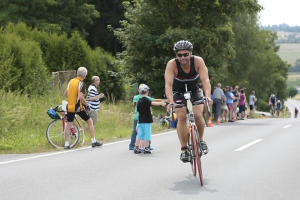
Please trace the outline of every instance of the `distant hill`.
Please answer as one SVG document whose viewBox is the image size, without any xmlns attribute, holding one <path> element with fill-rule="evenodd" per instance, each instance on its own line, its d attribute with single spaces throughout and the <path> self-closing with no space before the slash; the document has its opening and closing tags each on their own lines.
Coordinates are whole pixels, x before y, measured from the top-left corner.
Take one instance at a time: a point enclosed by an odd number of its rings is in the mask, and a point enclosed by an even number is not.
<svg viewBox="0 0 300 200">
<path fill-rule="evenodd" d="M 263 30 L 267 30 L 277 32 L 278 38 L 279 39 L 275 42 L 278 43 L 300 43 L 300 26 L 290 26 L 286 24 L 282 24 L 278 25 L 274 25 L 270 26 L 271 25 L 265 26 L 261 26 L 260 29 Z"/>
</svg>

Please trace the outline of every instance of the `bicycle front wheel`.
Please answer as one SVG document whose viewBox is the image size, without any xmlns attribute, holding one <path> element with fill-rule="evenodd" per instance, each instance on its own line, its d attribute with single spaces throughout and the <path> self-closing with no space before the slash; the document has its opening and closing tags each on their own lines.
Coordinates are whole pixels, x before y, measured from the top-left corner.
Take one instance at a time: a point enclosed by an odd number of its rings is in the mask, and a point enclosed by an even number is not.
<svg viewBox="0 0 300 200">
<path fill-rule="evenodd" d="M 188 146 L 190 153 L 190 162 L 192 170 L 193 175 L 196 176 L 196 165 L 195 158 L 195 154 L 193 146 L 193 140 L 190 133 L 187 134 L 188 140 Z M 191 132 L 190 129 L 189 131 Z"/>
<path fill-rule="evenodd" d="M 63 129 L 62 120 L 60 119 L 56 119 L 49 124 L 46 131 L 46 137 L 48 141 L 53 147 L 58 148 L 63 148 L 65 143 L 65 135 Z M 70 133 L 69 142 L 71 148 L 75 146 L 77 143 L 79 139 L 80 134 L 79 133 L 78 127 L 74 124 L 74 128 L 75 132 L 74 134 Z"/>
<path fill-rule="evenodd" d="M 191 129 L 193 144 L 193 148 L 195 155 L 195 160 L 194 160 L 196 163 L 196 168 L 198 172 L 201 186 L 203 186 L 203 178 L 201 162 L 201 148 L 200 150 L 201 144 L 200 145 L 199 135 L 197 130 L 194 125 L 193 127 L 192 125 Z M 198 134 L 198 137 L 195 135 Z"/>
</svg>

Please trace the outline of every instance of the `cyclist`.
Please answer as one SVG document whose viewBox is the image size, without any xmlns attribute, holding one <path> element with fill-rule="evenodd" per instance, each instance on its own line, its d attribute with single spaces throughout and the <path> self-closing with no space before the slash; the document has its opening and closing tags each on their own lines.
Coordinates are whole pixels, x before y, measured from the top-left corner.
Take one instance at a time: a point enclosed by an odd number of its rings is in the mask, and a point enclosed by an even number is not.
<svg viewBox="0 0 300 200">
<path fill-rule="evenodd" d="M 192 102 L 203 99 L 203 92 L 198 86 L 199 81 L 201 80 L 206 97 L 208 97 L 210 106 L 212 105 L 212 101 L 209 97 L 211 96 L 211 86 L 206 65 L 201 57 L 192 55 L 193 45 L 189 41 L 181 40 L 175 44 L 173 49 L 175 53 L 176 58 L 170 60 L 167 64 L 165 72 L 165 83 L 166 97 L 170 103 L 168 107 L 173 106 L 178 119 L 177 126 L 177 133 L 180 141 L 182 154 L 181 152 L 180 159 L 184 162 L 189 162 L 190 156 L 188 150 L 187 143 L 186 120 L 186 108 L 182 107 L 180 108 L 178 105 L 183 103 L 183 99 L 182 95 L 185 91 L 185 86 L 187 83 L 187 89 L 192 92 Z M 208 148 L 206 143 L 204 140 L 204 132 L 205 122 L 203 118 L 203 104 L 193 106 L 195 120 L 197 128 L 199 132 L 202 149 L 203 149 L 205 153 L 208 153 Z"/>
<path fill-rule="evenodd" d="M 276 104 L 276 112 L 278 118 L 280 115 L 280 111 L 282 106 L 280 100 L 278 100 Z"/>
<path fill-rule="evenodd" d="M 77 71 L 77 77 L 73 78 L 68 84 L 67 88 L 64 93 L 67 98 L 68 98 L 67 111 L 67 126 L 65 132 L 65 149 L 70 149 L 69 142 L 69 135 L 71 130 L 70 130 L 74 120 L 75 114 L 77 114 L 86 122 L 88 126 L 88 130 L 91 136 L 92 143 L 92 147 L 101 146 L 104 144 L 97 142 L 94 136 L 94 128 L 93 121 L 90 117 L 87 112 L 88 111 L 90 110 L 89 105 L 85 98 L 85 85 L 83 81 L 86 77 L 87 73 L 87 69 L 84 67 L 79 67 Z"/>
<path fill-rule="evenodd" d="M 275 109 L 276 99 L 276 98 L 274 94 L 272 94 L 269 99 L 269 103 L 272 116 L 274 116 Z"/>
</svg>

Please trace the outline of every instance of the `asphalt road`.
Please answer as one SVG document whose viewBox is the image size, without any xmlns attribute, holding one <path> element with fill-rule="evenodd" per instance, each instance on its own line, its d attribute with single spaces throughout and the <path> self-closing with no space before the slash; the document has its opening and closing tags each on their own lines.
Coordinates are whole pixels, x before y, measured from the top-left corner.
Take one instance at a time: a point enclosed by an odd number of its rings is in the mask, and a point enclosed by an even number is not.
<svg viewBox="0 0 300 200">
<path fill-rule="evenodd" d="M 190 199 L 205 200 L 224 199 L 237 200 L 300 199 L 300 155 L 300 118 L 268 118 L 243 120 L 233 123 L 228 123 L 206 128 L 205 136 L 210 152 L 202 158 L 202 164 L 204 180 L 204 186 L 200 186 L 198 177 L 193 177 L 190 165 L 179 160 L 180 150 L 179 143 L 175 130 L 153 136 L 152 143 L 154 148 L 153 155 L 136 154 L 128 150 L 128 140 L 105 144 L 99 148 L 88 148 L 50 153 L 23 155 L 0 155 L 0 200 L 7 200 L 21 199 L 25 200 L 46 199 L 53 200 L 78 199 L 83 200 L 88 199 L 145 200 L 170 199 L 175 200 Z M 299 101 L 288 101 L 290 110 L 296 106 L 300 108 Z"/>
</svg>

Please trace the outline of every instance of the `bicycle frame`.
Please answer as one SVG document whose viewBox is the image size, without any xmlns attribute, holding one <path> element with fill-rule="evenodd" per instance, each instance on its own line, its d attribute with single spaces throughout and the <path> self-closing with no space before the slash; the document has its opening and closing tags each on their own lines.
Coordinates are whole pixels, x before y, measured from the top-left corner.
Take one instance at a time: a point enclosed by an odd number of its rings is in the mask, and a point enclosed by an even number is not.
<svg viewBox="0 0 300 200">
<path fill-rule="evenodd" d="M 67 126 L 67 114 L 66 110 L 63 109 L 62 105 L 59 105 L 52 109 L 57 113 L 61 113 L 60 117 L 61 123 L 57 120 L 52 121 L 48 126 L 46 133 L 46 136 L 50 144 L 55 147 L 59 148 L 63 145 L 57 143 L 62 142 L 58 140 L 57 142 L 57 137 L 51 133 L 51 128 L 56 121 L 58 123 L 62 125 L 57 127 L 56 133 L 59 133 L 62 138 L 63 142 L 65 139 L 65 134 Z M 85 140 L 85 135 L 83 126 L 80 120 L 77 115 L 75 115 L 74 120 L 74 121 L 71 127 L 71 131 L 69 137 L 69 141 L 71 141 L 71 136 L 73 139 L 72 138 L 73 143 L 71 144 L 76 145 L 78 141 L 82 146 L 84 144 Z M 52 139 L 53 136 L 54 142 Z M 74 140 L 74 138 L 78 138 Z"/>
<path fill-rule="evenodd" d="M 85 140 L 85 136 L 84 129 L 82 124 L 78 118 L 76 114 L 74 118 L 75 122 L 73 122 L 73 125 L 76 121 L 76 124 L 79 128 L 78 127 L 79 135 L 80 133 L 82 137 L 79 138 L 82 138 L 82 141 L 78 141 L 83 145 Z M 61 115 L 62 121 L 62 134 L 65 134 L 65 131 L 67 123 L 67 118 L 66 114 L 67 112 L 63 110 L 61 111 L 62 113 L 62 117 Z"/>
<path fill-rule="evenodd" d="M 191 168 L 192 166 L 193 175 L 196 176 L 197 171 L 198 171 L 200 182 L 200 183 L 203 187 L 203 178 L 201 164 L 201 156 L 205 154 L 204 153 L 201 147 L 200 137 L 197 128 L 195 121 L 193 109 L 193 105 L 191 101 L 191 91 L 188 91 L 187 86 L 187 84 L 185 84 L 185 90 L 187 90 L 183 93 L 184 101 L 185 99 L 185 104 L 187 115 L 187 129 L 188 145 L 188 149 L 190 153 L 191 159 L 190 157 Z M 203 100 L 199 100 L 201 101 L 194 102 L 195 105 L 203 103 Z M 206 98 L 205 100 L 208 107 L 209 115 L 210 113 L 210 109 Z M 172 110 L 169 112 L 172 113 Z"/>
</svg>

